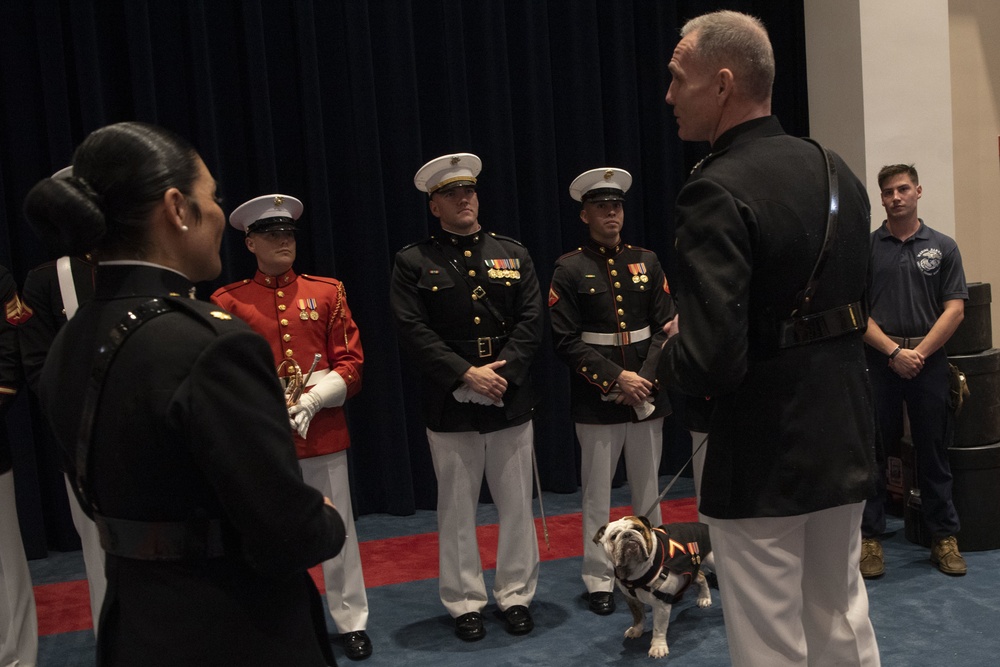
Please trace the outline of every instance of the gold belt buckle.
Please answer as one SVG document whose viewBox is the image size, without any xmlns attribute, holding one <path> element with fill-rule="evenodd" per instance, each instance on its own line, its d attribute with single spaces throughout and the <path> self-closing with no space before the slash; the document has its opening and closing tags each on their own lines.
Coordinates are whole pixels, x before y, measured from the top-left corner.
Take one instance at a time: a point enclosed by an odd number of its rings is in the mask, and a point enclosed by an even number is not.
<svg viewBox="0 0 1000 667">
<path fill-rule="evenodd" d="M 486 296 L 486 293 L 482 286 L 477 285 L 472 292 L 471 296 L 473 300 L 481 299 Z"/>
<path fill-rule="evenodd" d="M 477 339 L 478 354 L 480 358 L 484 358 L 493 356 L 492 343 L 492 337 L 481 337 Z"/>
</svg>

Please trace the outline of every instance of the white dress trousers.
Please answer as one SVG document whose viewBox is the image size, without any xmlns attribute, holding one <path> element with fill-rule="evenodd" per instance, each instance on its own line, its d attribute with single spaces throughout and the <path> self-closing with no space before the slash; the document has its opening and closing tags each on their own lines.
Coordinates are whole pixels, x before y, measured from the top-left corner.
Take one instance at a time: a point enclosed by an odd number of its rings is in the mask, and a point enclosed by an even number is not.
<svg viewBox="0 0 1000 667">
<path fill-rule="evenodd" d="M 532 508 L 532 464 L 533 426 L 530 422 L 491 433 L 426 431 L 438 485 L 439 592 L 443 604 L 454 619 L 468 612 L 481 612 L 488 601 L 476 534 L 476 513 L 484 473 L 499 516 L 499 530 L 496 573 L 493 594 L 500 611 L 516 605 L 528 606 L 535 595 L 539 570 L 539 549 Z"/>
<path fill-rule="evenodd" d="M 611 486 L 618 460 L 624 450 L 627 479 L 630 487 L 633 513 L 638 515 L 647 511 L 659 495 L 658 472 L 662 454 L 662 441 L 663 417 L 634 423 L 606 424 L 576 424 L 576 432 L 581 448 L 583 551 L 582 577 L 588 592 L 609 592 L 614 589 L 615 581 L 613 567 L 601 546 L 592 540 L 597 531 L 609 521 Z M 660 507 L 658 502 L 647 518 L 654 527 L 662 523 Z"/>
<path fill-rule="evenodd" d="M 796 516 L 722 520 L 708 517 L 731 659 L 734 667 L 876 667 L 881 664 L 875 635 L 869 618 L 867 592 L 858 567 L 863 502 Z"/>
<path fill-rule="evenodd" d="M 93 520 L 86 515 L 73 491 L 69 476 L 64 474 L 72 520 L 80 538 L 89 592 L 90 607 L 92 615 L 92 621 L 94 636 L 98 633 L 100 616 L 107 585 L 105 570 L 105 552 L 101 545 L 97 527 Z"/>
<path fill-rule="evenodd" d="M 35 603 L 30 573 L 22 542 L 15 503 L 13 470 L 0 475 L 0 667 L 35 667 L 38 653 L 38 629 Z"/>
<path fill-rule="evenodd" d="M 341 551 L 337 556 L 322 563 L 322 567 L 329 610 L 340 634 L 366 630 L 369 612 L 368 601 L 364 581 L 357 534 L 354 523 L 349 480 L 347 450 L 299 460 L 304 481 L 330 499 L 342 517 L 346 527 L 346 539 Z"/>
</svg>

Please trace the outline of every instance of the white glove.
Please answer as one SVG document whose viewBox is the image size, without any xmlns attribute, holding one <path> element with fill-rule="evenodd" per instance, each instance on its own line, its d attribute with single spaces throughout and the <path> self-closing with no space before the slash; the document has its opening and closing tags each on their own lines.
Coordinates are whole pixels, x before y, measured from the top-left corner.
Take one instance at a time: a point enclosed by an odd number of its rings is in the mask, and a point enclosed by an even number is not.
<svg viewBox="0 0 1000 667">
<path fill-rule="evenodd" d="M 305 392 L 297 403 L 289 408 L 289 415 L 296 430 L 302 438 L 306 438 L 309 424 L 317 412 L 322 408 L 337 407 L 343 405 L 346 399 L 347 388 L 344 380 L 338 373 L 331 371 Z"/>
<path fill-rule="evenodd" d="M 653 404 L 653 398 L 649 397 L 639 404 L 632 407 L 640 421 L 645 419 L 652 415 L 656 408 Z"/>
<path fill-rule="evenodd" d="M 640 421 L 649 417 L 655 410 L 653 403 L 653 397 L 649 397 L 639 404 L 632 407 Z M 620 390 L 614 389 L 605 394 L 601 397 L 603 401 L 610 402 L 616 401 L 621 395 Z"/>
<path fill-rule="evenodd" d="M 504 404 L 502 400 L 497 401 L 493 401 L 487 397 L 476 392 L 467 385 L 463 384 L 453 392 L 453 396 L 457 402 L 469 402 L 484 405 L 490 405 L 502 408 Z"/>
</svg>

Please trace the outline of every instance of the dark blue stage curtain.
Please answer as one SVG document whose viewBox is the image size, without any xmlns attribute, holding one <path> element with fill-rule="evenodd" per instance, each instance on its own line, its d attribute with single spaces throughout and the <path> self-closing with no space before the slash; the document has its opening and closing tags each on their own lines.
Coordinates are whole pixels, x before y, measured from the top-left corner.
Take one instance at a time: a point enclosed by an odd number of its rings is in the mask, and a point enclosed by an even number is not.
<svg viewBox="0 0 1000 667">
<path fill-rule="evenodd" d="M 412 186 L 413 174 L 426 160 L 448 152 L 473 151 L 485 161 L 479 187 L 483 228 L 520 239 L 532 253 L 545 294 L 556 257 L 579 244 L 586 232 L 566 188 L 575 175 L 594 166 L 615 165 L 629 169 L 637 180 L 629 195 L 624 240 L 656 250 L 670 277 L 673 265 L 673 201 L 690 168 L 707 147 L 681 144 L 664 98 L 669 82 L 667 65 L 683 20 L 716 8 L 731 8 L 758 14 L 770 28 L 778 65 L 774 108 L 791 134 L 808 134 L 802 0 L 706 2 L 652 0 L 4 0 L 0 10 L 0 258 L 20 283 L 30 268 L 50 258 L 22 219 L 21 206 L 26 192 L 38 180 L 70 162 L 72 149 L 93 129 L 112 122 L 137 119 L 167 126 L 192 140 L 220 183 L 227 211 L 252 196 L 273 192 L 293 194 L 306 203 L 297 270 L 344 280 L 366 351 L 364 389 L 349 404 L 352 476 L 358 513 L 406 513 L 435 506 L 435 483 L 417 401 L 424 382 L 400 355 L 386 297 L 394 252 L 435 228 L 423 195 Z M 568 373 L 552 352 L 547 335 L 537 361 L 537 377 L 546 397 L 536 420 L 536 444 L 542 483 L 546 490 L 569 492 L 577 488 L 577 447 L 568 414 Z M 30 425 L 35 416 L 13 415 L 7 422 L 18 445 L 20 495 L 25 505 L 39 505 L 38 478 Z M 255 265 L 239 234 L 231 230 L 223 245 L 224 274 L 198 291 L 203 299 L 217 286 L 252 274 Z M 688 440 L 676 423 L 669 423 L 664 470 L 676 469 L 687 457 Z"/>
</svg>

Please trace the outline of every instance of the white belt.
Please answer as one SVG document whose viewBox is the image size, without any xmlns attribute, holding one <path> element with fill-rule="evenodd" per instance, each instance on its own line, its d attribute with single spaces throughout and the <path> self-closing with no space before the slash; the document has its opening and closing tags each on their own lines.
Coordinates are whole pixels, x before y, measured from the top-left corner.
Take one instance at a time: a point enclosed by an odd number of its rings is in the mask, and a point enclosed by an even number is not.
<svg viewBox="0 0 1000 667">
<path fill-rule="evenodd" d="M 318 370 L 313 372 L 311 376 L 309 377 L 309 381 L 306 387 L 311 387 L 318 383 L 322 378 L 330 372 L 330 369 L 326 369 Z"/>
<path fill-rule="evenodd" d="M 647 326 L 641 329 L 616 333 L 607 333 L 581 332 L 581 340 L 585 343 L 593 345 L 618 346 L 624 346 L 642 341 L 651 337 L 651 328 Z"/>
</svg>

